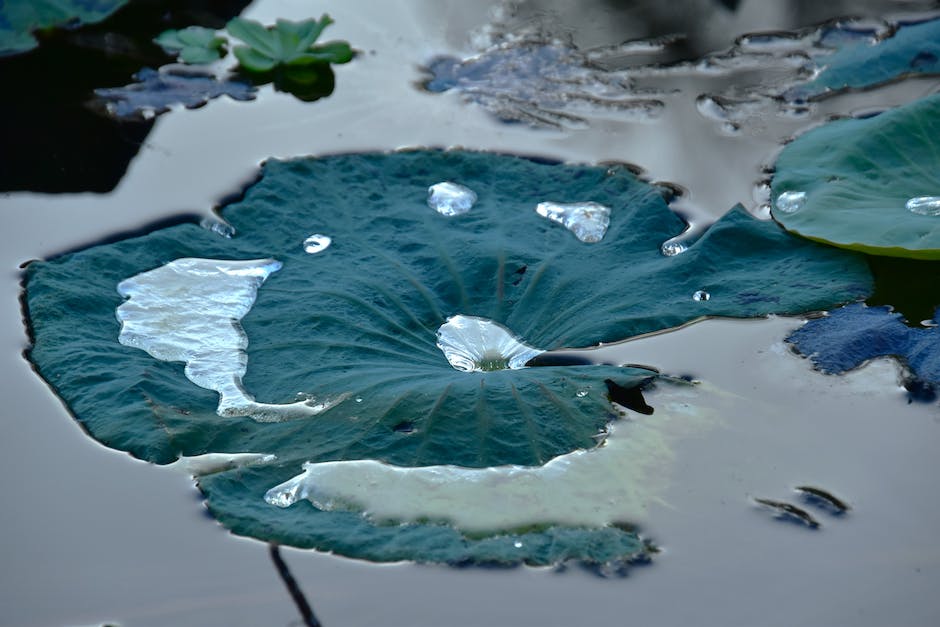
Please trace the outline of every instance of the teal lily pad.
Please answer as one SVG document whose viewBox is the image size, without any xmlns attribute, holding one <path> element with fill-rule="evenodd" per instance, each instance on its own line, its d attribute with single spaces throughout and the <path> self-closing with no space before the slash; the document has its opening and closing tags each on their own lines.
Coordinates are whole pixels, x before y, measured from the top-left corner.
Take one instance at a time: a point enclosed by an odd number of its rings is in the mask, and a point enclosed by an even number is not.
<svg viewBox="0 0 940 627">
<path fill-rule="evenodd" d="M 937 141 L 940 131 L 940 95 L 935 95 L 871 118 L 838 120 L 808 132 L 785 147 L 777 160 L 772 184 L 773 216 L 787 230 L 810 239 L 872 254 L 923 259 L 940 259 L 940 148 Z"/>
<path fill-rule="evenodd" d="M 168 52 L 178 54 L 178 61 L 189 64 L 208 64 L 220 59 L 226 39 L 218 36 L 213 29 L 197 26 L 191 26 L 183 29 L 165 31 L 153 40 Z"/>
<path fill-rule="evenodd" d="M 440 520 L 381 521 L 342 507 L 301 501 L 283 508 L 265 500 L 266 493 L 301 473 L 303 463 L 372 460 L 399 468 L 442 466 L 478 469 L 540 466 L 561 455 L 593 447 L 615 413 L 607 397 L 607 382 L 634 387 L 654 375 L 648 370 L 607 366 L 527 366 L 482 350 L 477 369 L 457 370 L 439 346 L 449 346 L 455 320 L 488 320 L 507 328 L 528 346 L 513 353 L 526 360 L 530 352 L 614 341 L 710 315 L 747 316 L 814 310 L 865 297 L 872 285 L 863 256 L 807 242 L 735 208 L 683 254 L 665 258 L 659 246 L 686 226 L 667 207 L 659 190 L 640 181 L 626 169 L 573 166 L 485 153 L 416 151 L 268 161 L 258 182 L 222 214 L 236 231 L 229 239 L 189 223 L 31 264 L 26 271 L 26 310 L 34 341 L 28 356 L 90 434 L 103 443 L 160 464 L 213 453 L 275 455 L 276 459 L 198 476 L 212 513 L 235 533 L 377 561 L 410 560 L 456 563 L 550 563 L 571 558 L 607 563 L 643 555 L 648 547 L 625 520 L 590 526 L 571 525 L 550 512 L 521 526 L 467 530 Z M 589 236 L 575 228 L 584 216 L 592 219 Z M 550 202 L 552 219 L 535 208 Z"/>
<path fill-rule="evenodd" d="M 33 33 L 40 30 L 65 26 L 73 27 L 80 24 L 92 24 L 102 21 L 126 4 L 128 0 L 4 0 L 0 5 L 0 56 L 4 56 L 26 52 L 36 47 L 38 43 Z"/>
<path fill-rule="evenodd" d="M 278 19 L 275 25 L 266 27 L 258 22 L 242 18 L 234 18 L 226 25 L 229 33 L 248 45 L 234 47 L 234 53 L 243 69 L 252 72 L 263 73 L 271 71 L 279 66 L 292 67 L 300 67 L 318 64 L 345 63 L 353 59 L 353 51 L 347 42 L 337 41 L 319 45 L 314 44 L 326 27 L 334 22 L 331 18 L 324 14 L 319 20 L 313 19 L 296 22 Z"/>
<path fill-rule="evenodd" d="M 902 25 L 888 38 L 873 44 L 857 43 L 841 48 L 829 56 L 819 60 L 823 68 L 813 80 L 790 90 L 787 98 L 815 98 L 832 92 L 873 87 L 913 75 L 940 74 L 940 18 L 922 23 Z"/>
</svg>

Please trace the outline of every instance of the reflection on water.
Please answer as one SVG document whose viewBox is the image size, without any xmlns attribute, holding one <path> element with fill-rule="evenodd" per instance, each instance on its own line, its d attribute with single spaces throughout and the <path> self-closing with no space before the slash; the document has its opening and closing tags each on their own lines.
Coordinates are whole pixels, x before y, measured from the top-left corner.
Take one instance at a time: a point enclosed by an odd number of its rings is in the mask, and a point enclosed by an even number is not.
<svg viewBox="0 0 940 627">
<path fill-rule="evenodd" d="M 847 378 L 822 377 L 777 343 L 796 322 L 771 320 L 746 323 L 709 321 L 675 333 L 613 347 L 617 360 L 657 365 L 670 374 L 692 373 L 735 398 L 716 429 L 675 442 L 671 485 L 651 502 L 647 525 L 666 548 L 656 567 L 609 586 L 571 572 L 560 578 L 547 573 L 458 571 L 410 566 L 373 567 L 320 555 L 291 551 L 292 566 L 327 624 L 465 625 L 477 623 L 483 598 L 488 623 L 521 625 L 583 623 L 586 606 L 598 623 L 619 620 L 628 612 L 650 625 L 701 624 L 704 607 L 715 624 L 934 624 L 940 557 L 935 550 L 936 505 L 922 496 L 935 491 L 936 406 L 898 403 L 905 395 L 894 366 L 880 361 Z M 756 210 L 753 189 L 781 140 L 838 113 L 891 106 L 937 89 L 936 80 L 922 79 L 863 94 L 846 94 L 782 116 L 755 108 L 734 91 L 798 71 L 803 60 L 778 53 L 779 65 L 648 73 L 635 88 L 664 92 L 665 109 L 655 123 L 591 116 L 584 131 L 540 131 L 500 124 L 449 95 L 419 92 L 417 66 L 440 54 L 463 58 L 477 49 L 470 37 L 494 32 L 485 3 L 361 2 L 328 5 L 337 35 L 373 51 L 344 69 L 335 95 L 310 106 L 262 87 L 256 104 L 214 102 L 197 111 L 175 111 L 161 119 L 114 194 L 54 196 L 18 193 L 0 197 L 9 219 L 3 250 L 6 268 L 183 211 L 209 213 L 217 198 L 238 189 L 262 158 L 419 145 L 450 145 L 541 154 L 567 161 L 640 163 L 650 179 L 675 182 L 690 191 L 672 203 L 694 222 L 708 223 L 739 201 Z M 18 356 L 23 344 L 14 275 L 8 274 L 1 340 L 6 352 L 2 390 L 7 403 L 3 487 L 18 503 L 1 514 L 5 560 L 0 597 L 6 620 L 20 626 L 114 621 L 137 625 L 288 624 L 297 614 L 272 576 L 264 547 L 232 538 L 201 518 L 176 473 L 160 473 L 105 450 L 85 437 Z M 583 50 L 685 31 L 691 35 L 668 47 L 671 63 L 729 47 L 742 32 L 801 28 L 847 12 L 875 17 L 888 10 L 933 8 L 936 3 L 850 2 L 819 3 L 689 0 L 681 6 L 650 2 L 545 2 L 506 3 L 509 27 L 530 21 Z M 93 140 L 73 139 L 92 124 L 49 112 L 43 133 L 13 128 L 25 109 L 57 101 L 35 78 L 49 73 L 38 69 L 15 76 L 42 97 L 7 98 L 8 147 L 34 145 L 46 161 L 24 157 L 2 171 L 54 191 L 75 190 L 102 165 L 112 179 L 93 188 L 107 190 L 118 180 Z M 747 506 L 751 497 L 782 496 L 786 485 L 823 485 L 852 502 L 854 513 L 816 534 L 794 533 L 787 526 L 763 524 Z M 253 4 L 248 15 L 264 22 L 309 17 L 305 3 L 272 0 Z M 917 277 L 923 264 L 897 271 L 888 267 L 873 299 L 884 303 L 913 298 L 915 289 L 896 295 L 890 275 Z M 119 142 L 140 143 L 144 134 L 126 127 Z M 633 50 L 624 64 L 656 61 Z M 910 304 L 913 319 L 929 305 L 919 301 Z M 94 62 L 108 68 L 118 61 L 97 55 Z"/>
</svg>

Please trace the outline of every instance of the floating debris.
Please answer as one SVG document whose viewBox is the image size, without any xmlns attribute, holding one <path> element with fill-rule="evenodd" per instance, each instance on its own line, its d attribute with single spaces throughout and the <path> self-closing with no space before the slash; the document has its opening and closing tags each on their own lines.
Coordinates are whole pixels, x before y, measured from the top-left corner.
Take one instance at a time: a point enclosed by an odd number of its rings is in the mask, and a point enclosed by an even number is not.
<svg viewBox="0 0 940 627">
<path fill-rule="evenodd" d="M 477 201 L 477 194 L 468 187 L 452 182 L 446 181 L 428 187 L 428 206 L 442 215 L 450 217 L 460 215 L 469 211 Z"/>
<path fill-rule="evenodd" d="M 550 202 L 542 202 L 537 205 L 536 212 L 540 215 L 566 227 L 581 241 L 587 243 L 595 243 L 601 241 L 605 235 L 610 222 L 610 208 L 595 202 L 590 201 L 578 203 L 564 204 Z"/>
<path fill-rule="evenodd" d="M 820 488 L 805 485 L 793 488 L 801 494 L 805 501 L 810 504 L 821 507 L 836 515 L 842 515 L 852 508 L 842 500 L 836 497 L 829 492 Z"/>
<path fill-rule="evenodd" d="M 437 331 L 437 346 L 441 349 L 448 361 L 455 369 L 466 372 L 481 372 L 510 369 L 526 368 L 526 362 L 545 351 L 526 345 L 519 340 L 507 329 L 492 320 L 471 316 L 457 315 L 450 317 Z"/>
<path fill-rule="evenodd" d="M 774 510 L 778 518 L 785 520 L 789 520 L 803 524 L 810 528 L 815 529 L 821 526 L 819 522 L 809 513 L 802 508 L 786 502 L 760 498 L 755 498 L 754 501 L 758 504 Z"/>
</svg>

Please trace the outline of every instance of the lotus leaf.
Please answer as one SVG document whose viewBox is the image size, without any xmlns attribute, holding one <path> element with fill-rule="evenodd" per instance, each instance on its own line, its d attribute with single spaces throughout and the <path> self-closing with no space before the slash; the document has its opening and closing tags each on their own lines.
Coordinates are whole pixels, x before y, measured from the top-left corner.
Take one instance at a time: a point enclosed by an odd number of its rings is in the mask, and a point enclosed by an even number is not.
<svg viewBox="0 0 940 627">
<path fill-rule="evenodd" d="M 790 98 L 811 98 L 820 96 L 829 92 L 873 87 L 911 75 L 922 74 L 940 74 L 940 18 L 917 24 L 900 26 L 892 36 L 875 44 L 857 43 L 840 48 L 830 56 L 822 59 L 823 68 L 813 80 L 790 90 L 786 96 Z"/>
<path fill-rule="evenodd" d="M 181 104 L 189 108 L 194 108 L 203 105 L 211 99 L 224 95 L 240 101 L 252 100 L 255 96 L 255 86 L 236 80 L 221 81 L 208 74 L 183 73 L 166 70 L 159 71 L 148 68 L 144 68 L 133 76 L 137 82 L 121 87 L 95 90 L 96 97 L 103 101 L 108 112 L 118 118 L 125 118 L 146 115 L 146 112 L 157 114 L 167 111 L 171 105 Z"/>
<path fill-rule="evenodd" d="M 814 240 L 873 254 L 924 259 L 940 259 L 940 216 L 940 175 L 940 95 L 935 95 L 871 118 L 838 120 L 810 131 L 786 146 L 777 161 L 772 182 L 773 217 L 789 231 Z"/>
<path fill-rule="evenodd" d="M 339 41 L 318 45 L 313 45 L 326 27 L 334 22 L 328 15 L 323 15 L 319 20 L 311 19 L 299 22 L 294 22 L 287 20 L 278 20 L 274 26 L 266 27 L 257 22 L 243 18 L 233 18 L 227 25 L 228 32 L 233 36 L 245 42 L 248 46 L 236 46 L 234 52 L 242 68 L 248 71 L 262 73 L 271 71 L 280 66 L 292 67 L 318 64 L 345 63 L 351 60 L 353 56 L 352 50 L 347 42 Z"/>
<path fill-rule="evenodd" d="M 221 58 L 222 50 L 226 40 L 222 37 L 217 36 L 216 31 L 212 29 L 198 26 L 191 26 L 183 29 L 165 31 L 153 40 L 168 52 L 178 53 L 178 60 L 184 63 L 193 64 L 204 64 L 211 63 Z"/>
<path fill-rule="evenodd" d="M 32 33 L 36 31 L 59 26 L 73 27 L 79 24 L 92 24 L 102 21 L 126 4 L 128 0 L 3 0 L 0 4 L 0 56 L 16 54 L 28 51 L 36 47 L 38 43 Z"/>
<path fill-rule="evenodd" d="M 870 360 L 879 357 L 892 356 L 901 360 L 919 380 L 934 384 L 940 384 L 940 330 L 935 326 L 928 328 L 913 328 L 903 323 L 901 314 L 892 312 L 888 306 L 868 307 L 862 304 L 853 304 L 833 311 L 826 317 L 810 320 L 801 328 L 793 332 L 787 339 L 800 353 L 808 357 L 817 369 L 830 374 L 840 374 L 858 367 Z M 940 321 L 935 314 L 934 323 Z"/>
<path fill-rule="evenodd" d="M 436 519 L 384 524 L 354 511 L 319 509 L 306 500 L 282 509 L 264 501 L 266 492 L 301 472 L 303 462 L 372 460 L 403 467 L 450 465 L 479 469 L 511 465 L 537 467 L 562 454 L 593 447 L 612 415 L 606 381 L 633 387 L 652 376 L 647 370 L 609 366 L 550 366 L 467 372 L 455 370 L 438 347 L 438 329 L 453 315 L 471 316 L 499 322 L 537 350 L 594 345 L 673 326 L 706 315 L 747 316 L 814 310 L 863 297 L 872 287 L 864 257 L 792 237 L 770 222 L 757 221 L 740 208 L 731 211 L 682 255 L 662 256 L 660 243 L 684 230 L 685 223 L 668 209 L 659 189 L 641 182 L 625 168 L 574 166 L 486 153 L 415 151 L 267 161 L 261 179 L 222 214 L 237 233 L 229 239 L 190 223 L 30 264 L 26 274 L 26 307 L 34 342 L 28 356 L 90 434 L 105 444 L 159 464 L 212 453 L 276 454 L 276 460 L 200 476 L 199 483 L 215 516 L 236 533 L 368 559 L 545 564 L 572 557 L 602 563 L 643 554 L 644 544 L 620 519 L 600 527 L 565 525 L 549 515 L 526 526 L 470 532 Z M 203 297 L 168 279 L 161 326 L 149 336 L 127 322 L 156 297 L 141 288 L 149 279 L 202 263 L 209 269 L 192 281 L 215 277 Z M 539 202 L 597 203 L 610 209 L 609 226 L 600 241 L 582 242 L 570 229 L 535 212 Z M 428 187 L 448 180 L 473 190 L 477 200 L 467 212 L 447 216 L 428 205 Z M 191 384 L 165 350 L 173 337 L 184 337 L 172 350 L 203 354 L 186 358 L 185 376 L 223 394 Z M 312 409 L 287 420 L 246 407 Z M 212 343 L 222 336 L 233 338 L 225 347 Z M 692 299 L 704 289 L 711 298 Z"/>
</svg>

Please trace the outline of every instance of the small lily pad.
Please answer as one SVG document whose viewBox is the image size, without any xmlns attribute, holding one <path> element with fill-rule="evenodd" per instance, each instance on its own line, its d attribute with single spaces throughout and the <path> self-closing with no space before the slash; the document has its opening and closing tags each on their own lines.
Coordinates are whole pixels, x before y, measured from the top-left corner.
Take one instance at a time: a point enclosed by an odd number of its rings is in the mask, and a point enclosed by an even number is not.
<svg viewBox="0 0 940 627">
<path fill-rule="evenodd" d="M 923 259 L 940 259 L 940 150 L 936 141 L 940 133 L 940 95 L 934 95 L 870 118 L 838 120 L 808 132 L 786 146 L 777 161 L 772 182 L 773 216 L 787 230 L 810 239 L 872 254 Z"/>
<path fill-rule="evenodd" d="M 616 412 L 608 397 L 610 386 L 635 387 L 655 374 L 647 370 L 609 366 L 522 367 L 514 361 L 546 349 L 593 345 L 674 326 L 705 315 L 748 316 L 813 310 L 863 297 L 872 287 L 863 256 L 807 242 L 736 208 L 680 256 L 663 257 L 659 244 L 685 227 L 656 190 L 625 169 L 562 165 L 488 153 L 418 151 L 270 161 L 243 199 L 222 212 L 236 232 L 227 239 L 190 223 L 31 264 L 27 270 L 25 303 L 35 343 L 28 356 L 90 434 L 107 445 L 160 464 L 216 453 L 266 460 L 198 477 L 212 514 L 237 534 L 375 560 L 547 564 L 566 559 L 611 563 L 644 554 L 647 545 L 623 520 L 587 526 L 566 525 L 549 511 L 524 524 L 467 530 L 438 519 L 385 524 L 355 511 L 317 507 L 305 500 L 283 508 L 264 500 L 267 493 L 300 473 L 305 463 L 369 460 L 405 468 L 443 465 L 474 469 L 508 466 L 539 467 L 562 455 L 595 447 Z M 608 230 L 599 241 L 583 243 L 566 226 L 541 217 L 535 207 L 542 202 L 597 203 L 610 209 Z M 478 199 L 467 212 L 447 216 L 428 206 L 428 187 L 451 180 L 473 191 Z M 498 345 L 453 356 L 461 338 L 493 337 Z M 513 332 L 515 345 L 481 318 Z M 705 289 L 711 298 L 695 300 L 693 293 Z"/>
<path fill-rule="evenodd" d="M 188 108 L 195 108 L 206 104 L 209 100 L 225 95 L 240 101 L 254 100 L 256 90 L 255 86 L 236 80 L 220 80 L 209 74 L 145 68 L 133 76 L 137 82 L 121 87 L 95 90 L 96 97 L 103 102 L 108 113 L 118 118 L 147 117 L 168 111 L 170 106 L 180 103 Z"/>
<path fill-rule="evenodd" d="M 191 26 L 183 29 L 165 31 L 153 40 L 168 52 L 177 53 L 179 61 L 189 64 L 208 64 L 220 59 L 226 39 L 218 36 L 213 29 L 197 26 Z"/>
<path fill-rule="evenodd" d="M 102 21 L 126 4 L 128 0 L 4 0 L 0 5 L 0 56 L 4 56 L 26 52 L 38 46 L 38 42 L 34 36 L 33 32 L 56 27 L 75 27 L 81 24 L 92 24 Z"/>
<path fill-rule="evenodd" d="M 940 74 L 940 18 L 921 23 L 900 26 L 891 37 L 873 44 L 857 43 L 840 48 L 830 56 L 819 59 L 824 68 L 812 81 L 794 88 L 787 93 L 787 98 L 814 98 L 832 92 L 873 87 L 912 75 Z"/>
</svg>

